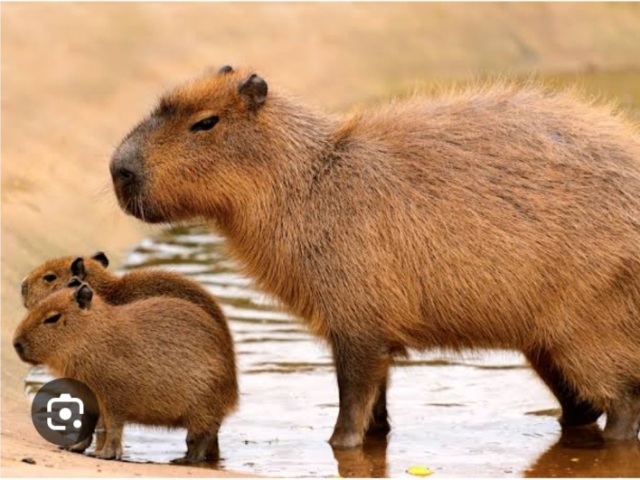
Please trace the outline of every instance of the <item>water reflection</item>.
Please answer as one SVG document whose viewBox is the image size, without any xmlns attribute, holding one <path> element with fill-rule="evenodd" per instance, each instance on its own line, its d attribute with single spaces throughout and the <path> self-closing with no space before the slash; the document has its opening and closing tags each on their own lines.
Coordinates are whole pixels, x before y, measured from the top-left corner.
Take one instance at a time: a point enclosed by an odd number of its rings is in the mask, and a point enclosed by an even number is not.
<svg viewBox="0 0 640 480">
<path fill-rule="evenodd" d="M 337 463 L 340 477 L 358 478 L 366 477 L 375 478 L 382 478 L 387 477 L 387 452 L 388 442 L 386 438 L 375 438 L 366 440 L 362 448 L 345 450 L 337 449 L 333 450 L 334 457 Z"/>
<path fill-rule="evenodd" d="M 545 452 L 525 473 L 525 477 L 640 477 L 640 442 L 636 440 L 622 442 L 606 443 L 602 437 L 602 429 L 595 424 L 589 427 L 569 429 L 563 431 L 560 439 Z"/>
</svg>

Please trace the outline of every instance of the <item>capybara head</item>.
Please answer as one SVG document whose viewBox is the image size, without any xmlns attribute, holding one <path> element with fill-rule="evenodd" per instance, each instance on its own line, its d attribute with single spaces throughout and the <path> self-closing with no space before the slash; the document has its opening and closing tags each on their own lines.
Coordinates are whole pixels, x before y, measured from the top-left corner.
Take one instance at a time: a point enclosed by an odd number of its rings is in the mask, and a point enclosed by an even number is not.
<svg viewBox="0 0 640 480">
<path fill-rule="evenodd" d="M 271 153 L 280 145 L 301 145 L 304 133 L 287 122 L 288 115 L 280 116 L 284 98 L 270 92 L 264 79 L 249 70 L 235 70 L 230 67 L 223 67 L 215 74 L 203 76 L 171 91 L 162 98 L 155 110 L 126 136 L 113 155 L 110 166 L 115 191 L 121 208 L 126 212 L 150 223 L 183 220 L 206 217 L 220 217 L 231 210 L 230 200 L 255 195 L 257 184 L 278 170 L 274 162 L 286 155 L 286 146 L 277 157 Z M 277 140 L 288 137 L 286 143 Z"/>
<path fill-rule="evenodd" d="M 22 360 L 34 365 L 49 364 L 58 350 L 62 350 L 65 343 L 72 341 L 84 327 L 85 317 L 91 315 L 90 310 L 92 306 L 93 292 L 89 286 L 75 277 L 69 283 L 69 287 L 54 293 L 49 296 L 29 311 L 16 330 L 13 341 L 13 345 Z"/>
<path fill-rule="evenodd" d="M 28 309 L 32 308 L 50 294 L 66 287 L 68 282 L 75 276 L 81 280 L 90 279 L 98 275 L 103 275 L 109 264 L 107 256 L 102 252 L 98 252 L 90 257 L 63 257 L 50 260 L 35 269 L 24 278 L 21 287 L 21 292 L 24 306 Z"/>
</svg>

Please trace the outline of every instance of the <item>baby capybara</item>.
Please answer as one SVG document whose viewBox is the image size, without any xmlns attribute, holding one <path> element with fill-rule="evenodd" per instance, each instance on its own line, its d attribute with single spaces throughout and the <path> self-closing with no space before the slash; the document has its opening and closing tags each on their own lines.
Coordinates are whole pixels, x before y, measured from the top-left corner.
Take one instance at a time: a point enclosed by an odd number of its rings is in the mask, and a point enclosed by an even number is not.
<svg viewBox="0 0 640 480">
<path fill-rule="evenodd" d="M 111 159 L 111 175 L 121 208 L 148 223 L 197 219 L 210 221 L 227 240 L 232 254 L 263 290 L 276 296 L 332 347 L 340 395 L 340 409 L 331 444 L 340 448 L 360 445 L 366 432 L 387 432 L 385 393 L 390 362 L 407 349 L 515 349 L 522 352 L 561 403 L 565 425 L 589 424 L 607 412 L 606 436 L 617 440 L 637 437 L 640 418 L 640 139 L 632 124 L 609 108 L 591 105 L 569 93 L 505 84 L 477 87 L 433 97 L 418 95 L 383 106 L 362 110 L 344 119 L 326 116 L 294 101 L 251 71 L 226 68 L 183 85 L 163 96 L 157 108 L 125 137 Z"/>
<path fill-rule="evenodd" d="M 180 462 L 196 462 L 218 459 L 218 430 L 223 419 L 237 407 L 238 393 L 234 353 L 229 342 L 220 340 L 223 333 L 219 324 L 212 321 L 201 308 L 188 301 L 167 297 L 154 297 L 119 306 L 112 306 L 104 301 L 85 283 L 77 282 L 77 288 L 67 288 L 51 294 L 30 310 L 17 328 L 13 344 L 21 359 L 35 365 L 45 365 L 56 375 L 81 381 L 91 389 L 98 400 L 101 418 L 106 428 L 105 444 L 95 455 L 105 459 L 120 459 L 122 455 L 122 430 L 125 422 L 174 428 L 183 427 L 187 429 L 187 454 Z"/>
<path fill-rule="evenodd" d="M 232 343 L 226 319 L 216 299 L 197 282 L 177 273 L 155 269 L 136 269 L 120 276 L 108 270 L 109 261 L 104 252 L 98 252 L 90 257 L 62 257 L 49 260 L 29 273 L 22 283 L 22 297 L 25 308 L 30 309 L 51 293 L 66 287 L 69 281 L 75 277 L 88 283 L 101 298 L 111 305 L 121 305 L 149 297 L 161 295 L 184 299 L 198 305 L 209 314 L 212 320 L 220 324 L 225 337 Z"/>
</svg>

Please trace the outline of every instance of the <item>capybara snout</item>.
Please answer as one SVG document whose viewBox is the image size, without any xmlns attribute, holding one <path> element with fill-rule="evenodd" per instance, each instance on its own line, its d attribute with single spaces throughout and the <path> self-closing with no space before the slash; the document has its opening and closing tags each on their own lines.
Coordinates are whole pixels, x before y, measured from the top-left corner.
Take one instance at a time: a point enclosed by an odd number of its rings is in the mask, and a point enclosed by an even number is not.
<svg viewBox="0 0 640 480">
<path fill-rule="evenodd" d="M 136 212 L 141 215 L 140 207 L 139 203 L 133 200 L 141 193 L 144 185 L 144 172 L 142 166 L 141 153 L 138 129 L 136 129 L 122 142 L 113 155 L 110 164 L 110 171 L 114 187 L 117 192 L 117 198 L 121 201 L 121 199 L 127 199 L 122 206 Z"/>
</svg>

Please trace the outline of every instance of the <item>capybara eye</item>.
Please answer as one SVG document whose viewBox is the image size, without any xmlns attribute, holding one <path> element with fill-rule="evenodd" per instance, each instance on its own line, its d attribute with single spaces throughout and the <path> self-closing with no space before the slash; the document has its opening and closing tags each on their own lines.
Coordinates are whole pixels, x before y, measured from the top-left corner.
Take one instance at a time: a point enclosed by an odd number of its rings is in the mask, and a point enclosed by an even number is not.
<svg viewBox="0 0 640 480">
<path fill-rule="evenodd" d="M 50 283 L 57 279 L 57 276 L 54 274 L 48 274 L 43 276 L 43 279 L 46 283 Z"/>
<path fill-rule="evenodd" d="M 61 316 L 60 312 L 49 317 L 44 320 L 44 323 L 56 323 L 61 317 Z"/>
<path fill-rule="evenodd" d="M 217 124 L 219 120 L 219 116 L 211 116 L 200 121 L 194 124 L 190 127 L 190 131 L 195 133 L 196 132 L 209 130 Z"/>
</svg>

